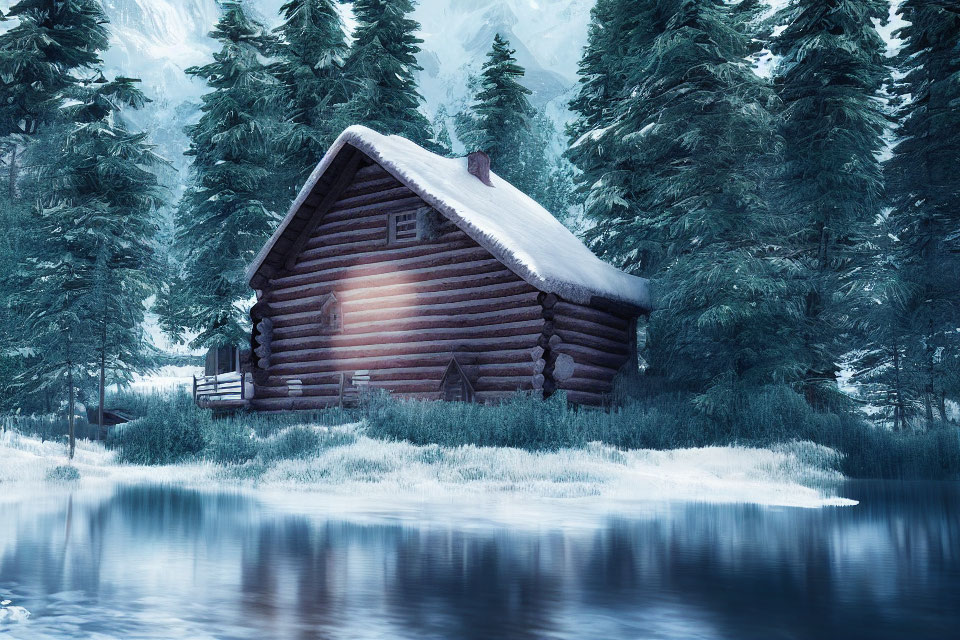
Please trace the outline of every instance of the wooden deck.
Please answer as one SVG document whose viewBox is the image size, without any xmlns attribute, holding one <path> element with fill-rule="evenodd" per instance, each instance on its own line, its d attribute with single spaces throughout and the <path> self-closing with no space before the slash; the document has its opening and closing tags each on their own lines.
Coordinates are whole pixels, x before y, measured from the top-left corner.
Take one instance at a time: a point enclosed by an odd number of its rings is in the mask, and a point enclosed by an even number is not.
<svg viewBox="0 0 960 640">
<path fill-rule="evenodd" d="M 194 376 L 193 383 L 193 397 L 198 407 L 219 410 L 228 410 L 241 409 L 250 405 L 243 374 L 236 371 L 222 374 L 210 376 Z"/>
</svg>

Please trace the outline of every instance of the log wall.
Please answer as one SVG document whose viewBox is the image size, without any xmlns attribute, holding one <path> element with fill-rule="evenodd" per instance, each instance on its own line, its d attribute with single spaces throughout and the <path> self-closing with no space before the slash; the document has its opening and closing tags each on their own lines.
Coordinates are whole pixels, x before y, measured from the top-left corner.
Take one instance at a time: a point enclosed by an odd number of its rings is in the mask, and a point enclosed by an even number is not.
<svg viewBox="0 0 960 640">
<path fill-rule="evenodd" d="M 369 369 L 372 386 L 386 389 L 398 397 L 439 398 L 441 379 L 451 358 L 456 357 L 470 377 L 478 399 L 495 399 L 519 390 L 538 392 L 544 387 L 546 362 L 540 343 L 546 321 L 538 292 L 450 222 L 444 219 L 431 239 L 388 244 L 388 226 L 390 213 L 413 212 L 427 204 L 377 165 L 366 162 L 309 234 L 295 245 L 299 253 L 262 286 L 260 298 L 253 312 L 255 327 L 253 337 L 256 388 L 253 407 L 262 410 L 314 409 L 338 403 L 340 375 Z M 331 293 L 342 308 L 342 330 L 333 334 L 321 332 L 319 313 Z M 300 380 L 299 395 L 291 396 L 288 382 Z"/>
<path fill-rule="evenodd" d="M 551 295 L 540 295 L 546 324 L 540 343 L 546 347 L 546 392 L 565 391 L 570 403 L 598 405 L 607 403 L 613 388 L 613 380 L 618 371 L 634 357 L 630 347 L 635 341 L 635 328 L 630 318 L 589 306 L 562 301 Z"/>
</svg>

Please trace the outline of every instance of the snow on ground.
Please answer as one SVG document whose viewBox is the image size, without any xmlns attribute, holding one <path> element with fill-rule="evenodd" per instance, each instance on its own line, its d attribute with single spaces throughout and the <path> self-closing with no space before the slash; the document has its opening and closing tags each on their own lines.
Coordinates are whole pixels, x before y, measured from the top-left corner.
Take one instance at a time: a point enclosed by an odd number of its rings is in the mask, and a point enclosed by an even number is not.
<svg viewBox="0 0 960 640">
<path fill-rule="evenodd" d="M 193 366 L 184 366 L 168 365 L 160 368 L 156 371 L 145 375 L 135 374 L 133 381 L 123 390 L 145 393 L 167 392 L 180 389 L 191 390 L 194 376 L 203 374 L 203 367 Z M 114 386 L 114 391 L 118 390 Z"/>
<path fill-rule="evenodd" d="M 24 607 L 13 605 L 10 600 L 2 600 L 0 603 L 0 623 L 9 622 L 23 622 L 32 614 Z"/>
<path fill-rule="evenodd" d="M 597 501 L 608 503 L 679 500 L 718 503 L 744 502 L 769 505 L 807 507 L 856 504 L 834 493 L 843 476 L 829 467 L 834 452 L 810 443 L 792 443 L 772 449 L 737 447 L 714 447 L 668 451 L 637 450 L 623 451 L 599 444 L 550 452 L 468 446 L 452 448 L 375 440 L 362 435 L 362 424 L 341 427 L 357 437 L 344 439 L 348 444 L 323 448 L 313 457 L 267 463 L 256 461 L 242 465 L 219 465 L 207 461 L 156 467 L 117 464 L 114 453 L 98 443 L 79 440 L 74 465 L 82 478 L 76 484 L 161 482 L 200 488 L 254 488 L 287 495 L 297 504 L 321 502 L 331 508 L 354 510 L 359 499 L 469 502 L 499 496 L 535 501 L 561 499 L 571 504 Z M 66 446 L 8 432 L 0 434 L 0 501 L 16 501 L 22 488 L 56 481 L 56 467 L 66 464 Z M 305 494 L 321 495 L 316 501 Z"/>
</svg>

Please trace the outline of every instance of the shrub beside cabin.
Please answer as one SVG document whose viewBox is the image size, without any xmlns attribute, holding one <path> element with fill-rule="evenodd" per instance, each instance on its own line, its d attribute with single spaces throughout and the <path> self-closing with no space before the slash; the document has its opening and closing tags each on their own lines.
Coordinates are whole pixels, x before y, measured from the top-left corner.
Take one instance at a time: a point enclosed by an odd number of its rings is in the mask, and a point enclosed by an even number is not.
<svg viewBox="0 0 960 640">
<path fill-rule="evenodd" d="M 249 362 L 225 351 L 208 364 L 208 376 L 198 381 L 198 401 L 207 406 L 246 406 L 265 411 L 313 409 L 342 404 L 356 397 L 358 387 L 384 388 L 396 397 L 488 402 L 522 391 L 547 395 L 562 389 L 574 403 L 600 405 L 608 398 L 616 372 L 636 359 L 636 318 L 650 309 L 647 281 L 622 272 L 596 258 L 587 247 L 540 205 L 489 170 L 489 161 L 483 153 L 456 159 L 440 157 L 405 139 L 353 125 L 341 135 L 317 167 L 290 210 L 246 273 L 258 299 L 251 311 L 253 326 Z M 220 361 L 235 363 L 231 374 Z M 219 394 L 207 388 L 219 384 Z"/>
</svg>

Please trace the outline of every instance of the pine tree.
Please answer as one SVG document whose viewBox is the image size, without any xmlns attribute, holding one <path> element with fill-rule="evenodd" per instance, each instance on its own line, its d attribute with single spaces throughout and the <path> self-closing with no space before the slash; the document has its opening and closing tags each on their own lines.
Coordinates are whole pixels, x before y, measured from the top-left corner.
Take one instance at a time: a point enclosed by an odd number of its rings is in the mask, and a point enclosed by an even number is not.
<svg viewBox="0 0 960 640">
<path fill-rule="evenodd" d="M 18 20 L 16 25 L 0 34 L 0 152 L 5 157 L 6 169 L 0 196 L 9 266 L 0 270 L 0 317 L 8 313 L 10 318 L 23 318 L 28 312 L 19 293 L 31 282 L 30 274 L 23 267 L 40 242 L 30 219 L 31 207 L 38 197 L 34 176 L 26 176 L 22 170 L 26 153 L 42 158 L 50 150 L 30 147 L 50 146 L 54 138 L 52 128 L 65 126 L 60 108 L 66 94 L 78 86 L 77 72 L 100 64 L 99 53 L 107 47 L 108 40 L 103 10 L 97 0 L 23 0 L 13 4 L 5 18 Z M 32 338 L 22 322 L 6 322 L 8 330 L 0 341 L 0 350 L 9 353 L 31 353 L 35 351 Z M 14 396 L 18 403 L 24 403 L 37 386 L 22 378 L 25 358 L 15 357 L 12 364 L 19 383 L 7 396 Z"/>
<path fill-rule="evenodd" d="M 656 6 L 652 3 L 641 3 L 636 0 L 598 0 L 592 11 L 587 44 L 578 66 L 579 86 L 577 94 L 569 105 L 576 117 L 567 127 L 569 146 L 565 154 L 578 171 L 575 177 L 576 190 L 581 201 L 587 200 L 598 181 L 602 181 L 613 161 L 609 154 L 610 146 L 599 143 L 605 128 L 613 123 L 618 107 L 625 96 L 630 71 L 641 52 L 648 46 L 657 27 Z M 608 214 L 599 212 L 598 207 L 615 207 L 619 199 L 614 197 L 606 201 L 594 201 L 589 204 L 595 210 L 593 215 L 600 218 Z"/>
<path fill-rule="evenodd" d="M 855 383 L 863 399 L 881 410 L 874 419 L 889 420 L 894 430 L 907 429 L 920 404 L 917 370 L 910 356 L 912 340 L 902 305 L 907 296 L 896 256 L 896 239 L 889 231 L 889 218 L 882 218 L 876 226 L 872 244 L 873 258 L 863 266 L 858 278 L 865 295 L 853 296 L 850 310 L 858 343 L 849 364 L 852 370 L 851 382 Z"/>
<path fill-rule="evenodd" d="M 534 109 L 527 98 L 532 92 L 519 82 L 525 73 L 523 67 L 518 64 L 508 42 L 497 33 L 478 80 L 476 94 L 469 113 L 459 114 L 457 120 L 457 135 L 469 150 L 483 150 L 490 156 L 492 169 L 500 176 L 562 218 L 566 214 L 568 190 L 564 182 L 567 162 L 550 157 L 550 151 L 558 134 L 553 124 L 544 113 Z"/>
<path fill-rule="evenodd" d="M 420 28 L 419 23 L 408 17 L 414 7 L 412 0 L 356 0 L 353 5 L 357 25 L 353 35 L 354 41 L 345 69 L 346 78 L 351 84 L 351 92 L 346 114 L 354 123 L 367 125 L 381 133 L 401 135 L 421 145 L 434 149 L 438 147 L 429 122 L 420 110 L 423 99 L 418 92 L 415 73 L 422 70 L 415 59 L 422 42 L 415 34 Z"/>
<path fill-rule="evenodd" d="M 0 106 L 0 136 L 35 133 L 40 125 L 55 117 L 64 91 L 78 83 L 73 74 L 77 69 L 94 68 L 100 63 L 99 53 L 108 47 L 107 19 L 98 0 L 21 0 L 10 8 L 7 17 L 20 20 L 16 26 L 0 35 Z"/>
<path fill-rule="evenodd" d="M 763 163 L 758 160 L 773 151 L 772 120 L 767 109 L 771 97 L 768 86 L 742 63 L 751 46 L 747 37 L 732 26 L 725 3 L 719 0 L 660 0 L 646 4 L 648 24 L 637 25 L 629 82 L 611 124 L 591 134 L 600 145 L 609 145 L 610 160 L 587 197 L 587 214 L 597 223 L 588 235 L 601 256 L 630 271 L 656 277 L 657 310 L 652 315 L 648 341 L 651 370 L 699 393 L 701 407 L 720 413 L 731 410 L 733 391 L 789 378 L 793 367 L 792 355 L 780 345 L 791 309 L 782 300 L 791 265 L 770 258 L 766 252 L 781 220 L 763 198 Z"/>
<path fill-rule="evenodd" d="M 210 64 L 186 70 L 189 75 L 205 80 L 212 90 L 203 97 L 202 115 L 198 123 L 187 128 L 192 143 L 186 154 L 193 157 L 191 182 L 177 213 L 178 237 L 186 252 L 185 279 L 190 302 L 188 327 L 200 333 L 193 342 L 194 347 L 242 345 L 247 338 L 247 313 L 241 306 L 251 295 L 244 278 L 245 269 L 273 230 L 286 192 L 276 190 L 275 163 L 278 83 L 262 60 L 274 43 L 262 25 L 249 18 L 240 4 L 229 4 L 211 35 L 223 45 Z"/>
<path fill-rule="evenodd" d="M 632 38 L 636 37 L 637 22 L 642 20 L 636 0 L 598 0 L 592 10 L 587 42 L 578 66 L 579 86 L 577 94 L 569 104 L 570 108 L 577 116 L 567 129 L 572 144 L 588 132 L 603 127 L 610 123 L 627 81 L 629 50 Z"/>
<path fill-rule="evenodd" d="M 519 164 L 519 151 L 523 134 L 529 130 L 535 112 L 528 99 L 532 92 L 519 82 L 526 72 L 517 62 L 509 43 L 497 33 L 482 69 L 480 79 L 480 89 L 475 97 L 473 108 L 475 127 L 464 141 L 470 150 L 483 150 L 491 157 L 491 165 L 502 177 L 512 182 L 521 175 L 522 168 Z"/>
<path fill-rule="evenodd" d="M 291 190 L 290 199 L 316 165 L 340 131 L 348 125 L 342 108 L 348 96 L 342 68 L 348 49 L 343 23 L 333 0 L 290 0 L 279 9 L 284 23 L 274 31 L 280 39 L 278 51 L 279 60 L 274 66 L 273 72 L 282 85 L 285 114 L 284 119 L 291 127 L 282 141 L 285 150 L 282 167 L 285 181 Z"/>
<path fill-rule="evenodd" d="M 40 180 L 49 185 L 36 206 L 34 223 L 38 228 L 44 245 L 35 248 L 30 270 L 33 283 L 25 291 L 33 343 L 41 356 L 30 373 L 44 387 L 67 383 L 72 457 L 75 388 L 99 372 L 101 399 L 109 370 L 112 382 L 128 382 L 132 372 L 144 370 L 149 364 L 142 336 L 144 302 L 154 288 L 150 278 L 155 228 L 151 214 L 160 201 L 157 178 L 152 169 L 162 162 L 146 142 L 147 133 L 130 131 L 120 114 L 122 107 L 140 108 L 146 100 L 131 79 L 119 78 L 112 82 L 96 82 L 75 94 L 84 99 L 64 112 L 76 125 L 64 139 L 59 153 L 37 167 Z"/>
<path fill-rule="evenodd" d="M 902 302 L 901 318 L 912 341 L 908 356 L 922 376 L 917 392 L 922 397 L 924 419 L 929 426 L 934 420 L 936 407 L 941 419 L 945 419 L 945 394 L 958 392 L 955 376 L 950 376 L 960 357 L 960 334 L 958 328 L 960 313 L 960 177 L 956 171 L 960 163 L 960 56 L 960 8 L 951 0 L 904 0 L 898 11 L 907 24 L 895 34 L 905 42 L 898 63 L 905 74 L 895 89 L 906 97 L 898 115 L 900 124 L 892 157 L 886 164 L 885 173 L 892 210 L 890 214 L 891 233 L 898 239 L 894 251 L 907 295 Z"/>
<path fill-rule="evenodd" d="M 802 354 L 803 384 L 807 399 L 820 406 L 835 390 L 841 356 L 850 349 L 851 308 L 858 276 L 870 256 L 866 242 L 881 211 L 882 180 L 879 159 L 887 123 L 879 97 L 887 72 L 883 55 L 884 45 L 872 22 L 887 15 L 887 3 L 882 0 L 792 0 L 776 20 L 788 26 L 771 42 L 771 52 L 782 57 L 774 79 L 781 107 L 779 128 L 783 141 L 778 200 L 791 220 L 783 249 L 804 270 L 794 295 L 804 313 L 794 335 Z"/>
</svg>

